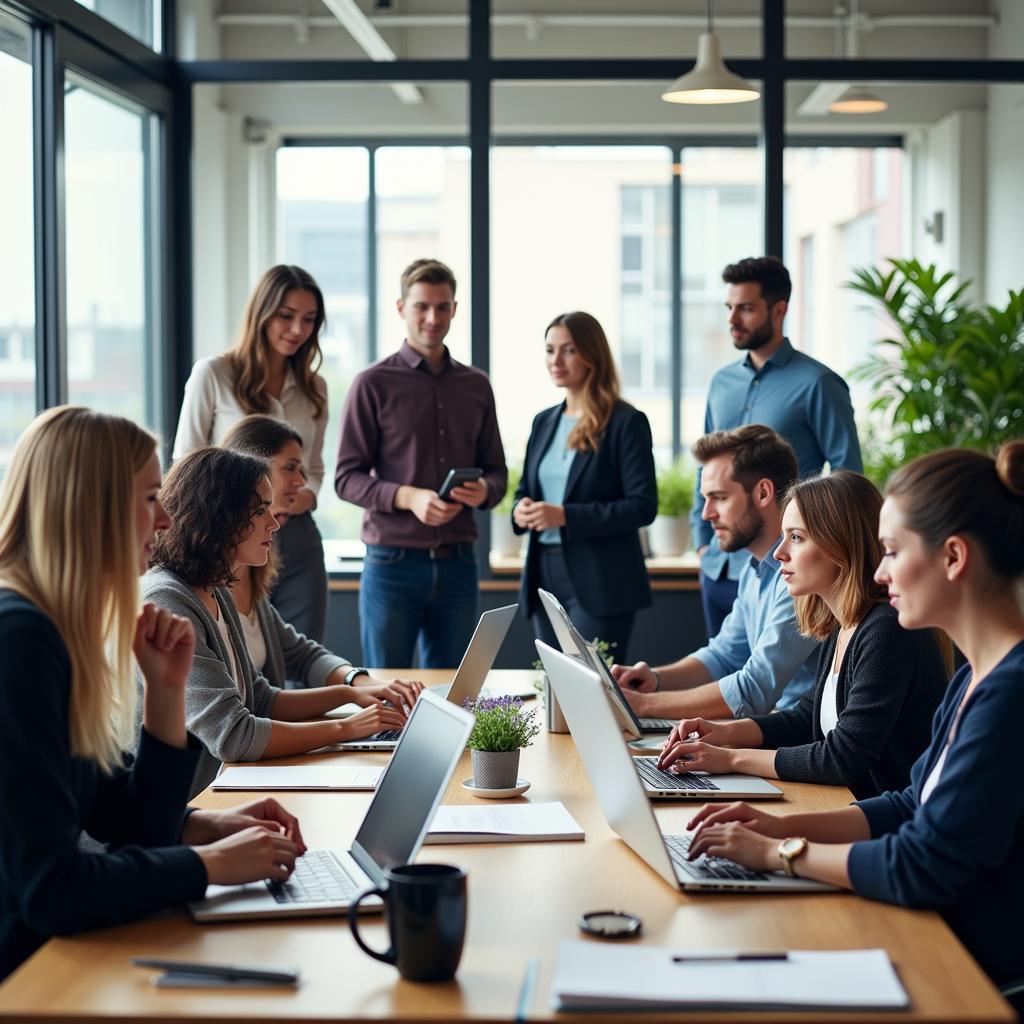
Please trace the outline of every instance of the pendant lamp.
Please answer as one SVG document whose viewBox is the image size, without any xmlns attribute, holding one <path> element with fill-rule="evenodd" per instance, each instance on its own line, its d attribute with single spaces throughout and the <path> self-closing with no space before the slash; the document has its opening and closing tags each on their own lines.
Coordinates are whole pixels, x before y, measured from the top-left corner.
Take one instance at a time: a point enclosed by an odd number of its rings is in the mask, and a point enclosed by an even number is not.
<svg viewBox="0 0 1024 1024">
<path fill-rule="evenodd" d="M 699 36 L 697 60 L 694 68 L 674 81 L 661 97 L 665 102 L 702 105 L 739 103 L 757 100 L 760 96 L 759 91 L 744 79 L 728 70 L 723 61 L 718 39 L 713 30 L 712 0 L 706 0 L 707 31 Z"/>
</svg>

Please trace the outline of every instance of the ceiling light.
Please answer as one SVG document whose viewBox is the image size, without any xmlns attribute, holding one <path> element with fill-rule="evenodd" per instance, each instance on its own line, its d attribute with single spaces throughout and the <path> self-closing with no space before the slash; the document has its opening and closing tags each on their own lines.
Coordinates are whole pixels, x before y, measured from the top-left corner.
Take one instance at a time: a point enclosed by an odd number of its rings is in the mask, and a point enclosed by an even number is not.
<svg viewBox="0 0 1024 1024">
<path fill-rule="evenodd" d="M 681 76 L 660 97 L 667 102 L 690 104 L 726 104 L 753 101 L 760 97 L 760 92 L 744 79 L 728 70 L 722 59 L 719 41 L 713 31 L 712 0 L 706 0 L 707 31 L 699 36 L 697 60 L 694 69 Z"/>
<path fill-rule="evenodd" d="M 888 103 L 879 97 L 866 87 L 853 85 L 828 106 L 829 113 L 848 114 L 870 114 L 883 112 L 888 109 Z"/>
</svg>

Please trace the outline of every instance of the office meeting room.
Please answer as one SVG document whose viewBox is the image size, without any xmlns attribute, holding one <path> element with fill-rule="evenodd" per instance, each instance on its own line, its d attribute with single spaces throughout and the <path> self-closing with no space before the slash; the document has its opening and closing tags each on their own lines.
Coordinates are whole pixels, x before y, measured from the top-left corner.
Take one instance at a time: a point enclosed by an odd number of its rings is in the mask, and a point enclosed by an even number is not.
<svg viewBox="0 0 1024 1024">
<path fill-rule="evenodd" d="M 0 0 L 0 729 L 0 1021 L 84 1022 L 845 1021 L 1008 1024 L 1024 1013 L 1024 777 L 1016 753 L 1024 710 L 1024 10 L 1022 0 Z"/>
</svg>

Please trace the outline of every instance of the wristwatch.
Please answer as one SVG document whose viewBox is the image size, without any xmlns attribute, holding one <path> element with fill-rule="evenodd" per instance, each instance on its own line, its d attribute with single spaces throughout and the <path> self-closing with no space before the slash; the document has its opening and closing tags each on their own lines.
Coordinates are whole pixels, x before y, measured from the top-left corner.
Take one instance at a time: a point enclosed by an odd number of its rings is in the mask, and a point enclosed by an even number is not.
<svg viewBox="0 0 1024 1024">
<path fill-rule="evenodd" d="M 351 667 L 344 677 L 344 683 L 347 685 L 354 685 L 354 680 L 360 675 L 369 675 L 368 669 L 361 667 Z"/>
<path fill-rule="evenodd" d="M 788 877 L 793 878 L 797 876 L 793 866 L 794 861 L 805 853 L 808 846 L 808 840 L 803 837 L 790 837 L 783 840 L 778 847 L 778 853 L 783 869 Z"/>
</svg>

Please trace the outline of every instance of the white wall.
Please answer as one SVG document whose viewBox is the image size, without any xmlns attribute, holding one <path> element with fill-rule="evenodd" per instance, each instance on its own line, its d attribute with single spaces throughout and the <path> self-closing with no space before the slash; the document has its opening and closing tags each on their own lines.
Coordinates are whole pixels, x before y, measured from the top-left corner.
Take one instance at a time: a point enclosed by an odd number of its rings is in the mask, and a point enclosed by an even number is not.
<svg viewBox="0 0 1024 1024">
<path fill-rule="evenodd" d="M 975 298 L 984 294 L 985 147 L 986 114 L 979 110 L 966 110 L 953 113 L 914 135 L 908 142 L 913 170 L 908 197 L 912 242 L 910 254 L 924 263 L 935 263 L 941 271 L 952 270 L 962 279 L 971 279 L 974 283 L 971 293 Z M 925 231 L 925 221 L 932 221 L 937 213 L 941 213 L 943 222 L 941 241 Z"/>
<path fill-rule="evenodd" d="M 1024 86 L 1020 85 L 989 86 L 989 106 L 987 138 L 986 285 L 984 294 L 987 301 L 998 304 L 1005 303 L 1007 289 L 1024 289 L 1024 260 L 1021 255 L 1024 244 L 1024 189 L 1021 185 L 1021 173 L 1024 166 Z M 999 9 L 1000 27 L 991 33 L 991 57 L 1019 59 L 1024 50 L 1024 5 L 1018 0 L 995 0 L 994 6 Z"/>
</svg>

